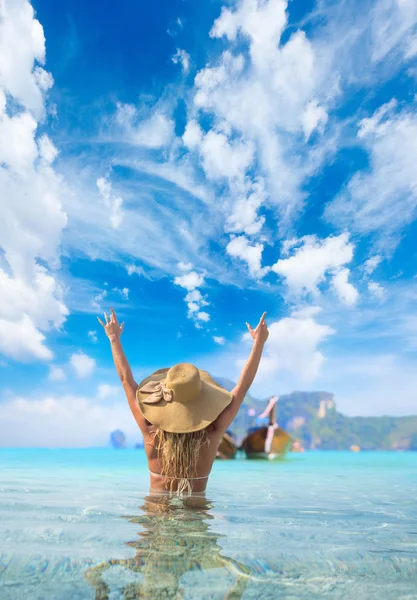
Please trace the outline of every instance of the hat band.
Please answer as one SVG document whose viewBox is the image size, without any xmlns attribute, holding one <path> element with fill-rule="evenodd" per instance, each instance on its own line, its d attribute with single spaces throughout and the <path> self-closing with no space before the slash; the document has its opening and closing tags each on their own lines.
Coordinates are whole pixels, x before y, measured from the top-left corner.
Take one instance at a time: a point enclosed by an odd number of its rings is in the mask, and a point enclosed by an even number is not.
<svg viewBox="0 0 417 600">
<path fill-rule="evenodd" d="M 166 402 L 171 402 L 173 399 L 173 390 L 167 388 L 164 381 L 159 382 L 155 381 L 151 381 L 146 383 L 143 387 L 139 389 L 140 392 L 150 394 L 148 397 L 142 399 L 142 402 L 146 404 L 156 404 L 163 400 Z"/>
</svg>

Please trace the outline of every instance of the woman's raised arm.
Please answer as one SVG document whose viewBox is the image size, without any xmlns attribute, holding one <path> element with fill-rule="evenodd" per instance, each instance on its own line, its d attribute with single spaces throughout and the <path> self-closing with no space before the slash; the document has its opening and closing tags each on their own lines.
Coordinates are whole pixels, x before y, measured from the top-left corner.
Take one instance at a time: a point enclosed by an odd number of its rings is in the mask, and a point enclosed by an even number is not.
<svg viewBox="0 0 417 600">
<path fill-rule="evenodd" d="M 131 411 L 139 427 L 143 434 L 147 431 L 147 423 L 140 410 L 137 403 L 136 396 L 137 384 L 134 379 L 131 369 L 123 349 L 120 338 L 124 328 L 124 323 L 119 324 L 114 310 L 111 307 L 111 313 L 110 318 L 104 312 L 105 323 L 98 318 L 98 320 L 103 327 L 110 342 L 114 363 L 118 374 L 124 388 Z"/>
<path fill-rule="evenodd" d="M 247 392 L 252 384 L 257 372 L 261 358 L 265 342 L 267 341 L 269 334 L 265 318 L 267 313 L 264 313 L 261 318 L 255 330 L 246 322 L 247 327 L 254 341 L 252 349 L 248 359 L 242 371 L 237 384 L 232 391 L 233 397 L 232 401 L 220 415 L 213 424 L 215 428 L 219 433 L 223 434 L 228 428 L 234 420 Z"/>
</svg>

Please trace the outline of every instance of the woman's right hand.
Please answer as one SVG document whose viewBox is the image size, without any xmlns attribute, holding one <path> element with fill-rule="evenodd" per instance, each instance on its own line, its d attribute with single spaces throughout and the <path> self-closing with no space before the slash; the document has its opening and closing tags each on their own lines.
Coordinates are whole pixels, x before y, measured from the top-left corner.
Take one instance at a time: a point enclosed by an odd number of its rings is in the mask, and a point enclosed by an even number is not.
<svg viewBox="0 0 417 600">
<path fill-rule="evenodd" d="M 97 317 L 98 321 L 103 327 L 106 334 L 110 341 L 118 340 L 123 332 L 124 326 L 123 322 L 120 326 L 115 312 L 111 307 L 111 312 L 110 319 L 107 314 L 108 313 L 104 313 L 105 320 L 105 324 L 101 319 Z"/>
<path fill-rule="evenodd" d="M 266 312 L 264 312 L 256 328 L 253 330 L 249 323 L 245 323 L 251 336 L 255 342 L 264 344 L 267 341 L 269 334 L 268 328 L 265 320 Z"/>
</svg>

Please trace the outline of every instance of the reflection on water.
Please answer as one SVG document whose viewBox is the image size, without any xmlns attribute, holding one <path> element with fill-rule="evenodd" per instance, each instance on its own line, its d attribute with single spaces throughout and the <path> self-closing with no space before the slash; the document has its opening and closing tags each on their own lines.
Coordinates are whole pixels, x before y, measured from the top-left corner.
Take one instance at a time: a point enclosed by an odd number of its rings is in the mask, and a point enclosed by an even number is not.
<svg viewBox="0 0 417 600">
<path fill-rule="evenodd" d="M 233 559 L 223 555 L 219 540 L 223 535 L 216 533 L 210 529 L 210 521 L 214 518 L 210 511 L 210 502 L 203 496 L 173 497 L 163 494 L 159 494 L 146 497 L 141 508 L 143 515 L 126 517 L 131 523 L 138 523 L 142 528 L 138 533 L 138 539 L 125 543 L 136 550 L 136 555 L 129 559 L 111 559 L 89 570 L 85 576 L 94 589 L 96 600 L 106 600 L 110 598 L 112 578 L 109 572 L 116 568 L 118 592 L 127 600 L 138 598 L 160 599 L 164 598 L 182 599 L 184 590 L 181 581 L 182 576 L 193 571 L 205 571 L 222 568 L 226 570 L 234 583 L 223 598 L 230 600 L 237 600 L 241 598 L 248 584 L 249 568 Z"/>
<path fill-rule="evenodd" d="M 135 598 L 180 598 L 184 600 L 220 600 L 228 599 L 257 600 L 352 600 L 416 600 L 417 581 L 417 454 L 407 453 L 307 453 L 276 464 L 272 461 L 233 461 L 216 464 L 210 482 L 210 498 L 214 499 L 213 506 L 203 498 L 190 497 L 183 503 L 160 496 L 145 497 L 144 487 L 148 480 L 146 456 L 133 450 L 121 453 L 104 450 L 72 451 L 4 451 L 0 451 L 0 600 L 124 600 Z"/>
</svg>

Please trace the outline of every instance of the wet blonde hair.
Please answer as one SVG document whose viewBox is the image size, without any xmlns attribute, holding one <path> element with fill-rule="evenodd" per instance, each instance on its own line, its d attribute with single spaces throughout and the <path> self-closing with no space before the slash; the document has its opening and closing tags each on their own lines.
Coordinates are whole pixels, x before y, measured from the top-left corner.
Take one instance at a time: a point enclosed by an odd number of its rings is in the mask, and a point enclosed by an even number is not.
<svg viewBox="0 0 417 600">
<path fill-rule="evenodd" d="M 176 491 L 179 495 L 186 491 L 191 492 L 190 487 L 189 480 L 197 475 L 197 467 L 201 449 L 205 444 L 209 444 L 209 441 L 207 429 L 189 433 L 171 433 L 158 429 L 155 435 L 155 446 L 157 450 L 159 463 L 160 463 L 161 475 L 166 477 L 166 483 L 167 489 L 171 492 Z"/>
</svg>

